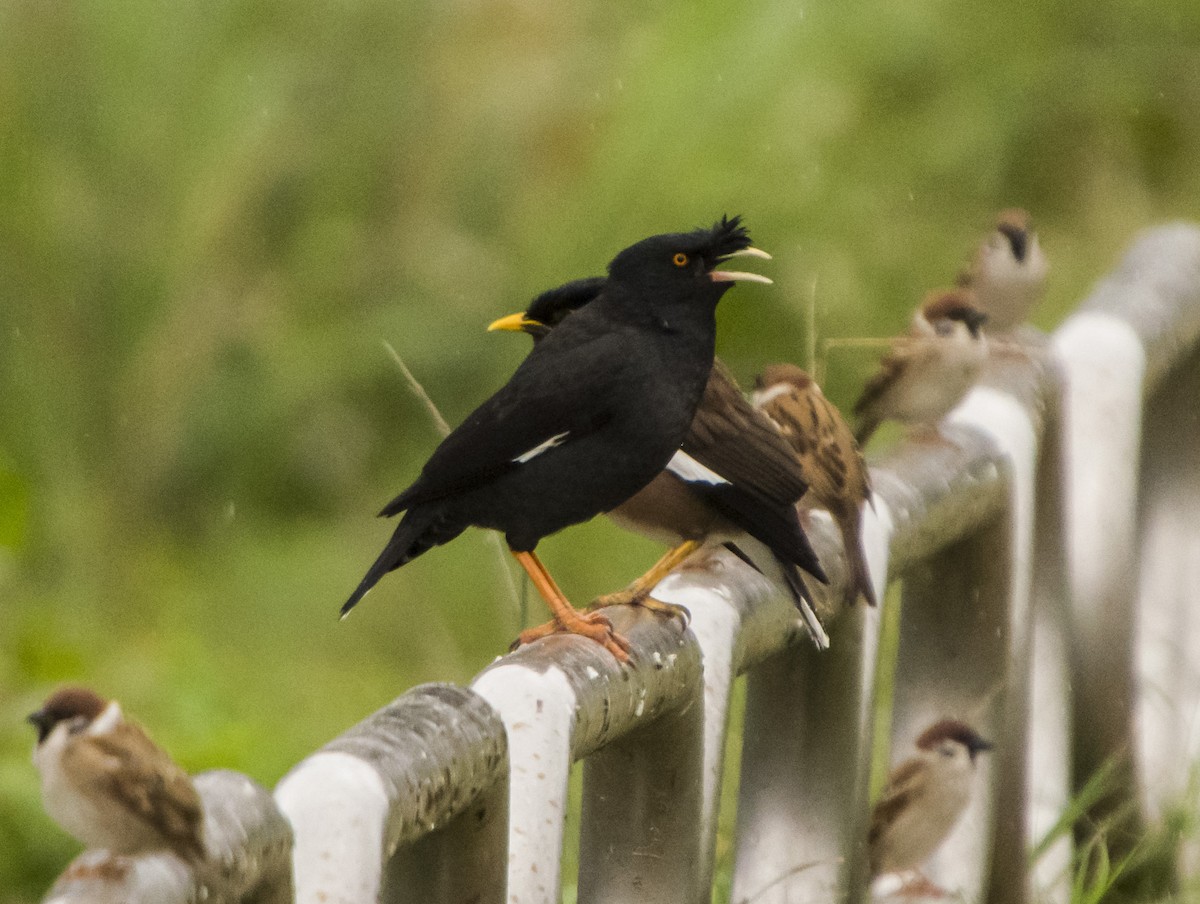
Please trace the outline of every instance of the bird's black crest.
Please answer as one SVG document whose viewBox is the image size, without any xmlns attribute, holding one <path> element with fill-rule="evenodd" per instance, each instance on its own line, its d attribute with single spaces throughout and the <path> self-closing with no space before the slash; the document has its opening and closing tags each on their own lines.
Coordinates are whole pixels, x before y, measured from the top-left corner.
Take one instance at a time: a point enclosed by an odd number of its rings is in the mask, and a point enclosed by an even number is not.
<svg viewBox="0 0 1200 904">
<path fill-rule="evenodd" d="M 628 271 L 642 272 L 645 261 L 667 260 L 678 251 L 695 258 L 700 258 L 709 270 L 723 258 L 749 247 L 751 243 L 749 233 L 742 224 L 740 216 L 724 217 L 710 228 L 699 228 L 690 232 L 669 233 L 652 236 L 637 243 L 620 252 L 609 265 L 610 276 L 619 278 Z"/>
<path fill-rule="evenodd" d="M 716 258 L 722 257 L 750 247 L 751 240 L 748 232 L 741 222 L 741 216 L 728 217 L 724 216 L 708 230 L 699 229 L 691 233 L 702 244 L 707 243 Z"/>
<path fill-rule="evenodd" d="M 965 746 L 972 757 L 980 751 L 990 749 L 994 746 L 978 734 L 972 727 L 961 721 L 954 719 L 943 719 L 930 726 L 917 738 L 916 745 L 920 750 L 933 750 L 944 740 L 952 740 Z"/>
</svg>

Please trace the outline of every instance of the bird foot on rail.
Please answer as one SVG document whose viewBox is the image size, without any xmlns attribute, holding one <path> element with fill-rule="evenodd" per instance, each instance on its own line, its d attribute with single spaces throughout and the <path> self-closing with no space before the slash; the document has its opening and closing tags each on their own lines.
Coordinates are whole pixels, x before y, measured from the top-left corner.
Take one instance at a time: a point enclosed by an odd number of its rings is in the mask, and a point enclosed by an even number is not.
<svg viewBox="0 0 1200 904">
<path fill-rule="evenodd" d="M 538 626 L 522 631 L 509 649 L 515 649 L 554 634 L 565 633 L 581 635 L 601 644 L 621 663 L 629 662 L 630 644 L 624 637 L 613 630 L 611 622 L 607 617 L 597 612 L 575 613 L 571 616 L 567 616 L 561 621 L 557 618 Z"/>
<path fill-rule="evenodd" d="M 690 611 L 684 606 L 665 602 L 655 599 L 647 590 L 631 587 L 597 597 L 586 609 L 590 612 L 611 606 L 635 606 L 644 608 L 654 613 L 679 620 L 681 632 L 686 631 L 690 624 L 691 616 Z"/>
<path fill-rule="evenodd" d="M 919 871 L 914 871 L 906 876 L 902 885 L 892 894 L 896 897 L 911 898 L 930 898 L 937 899 L 950 897 L 950 893 L 945 889 L 935 883 Z"/>
</svg>

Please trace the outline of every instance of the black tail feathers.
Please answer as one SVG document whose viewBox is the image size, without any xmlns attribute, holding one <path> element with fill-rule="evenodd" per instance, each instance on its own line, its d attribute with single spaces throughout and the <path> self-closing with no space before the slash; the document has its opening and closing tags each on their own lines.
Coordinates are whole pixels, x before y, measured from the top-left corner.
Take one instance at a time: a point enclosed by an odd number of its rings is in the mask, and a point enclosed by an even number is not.
<svg viewBox="0 0 1200 904">
<path fill-rule="evenodd" d="M 401 567 L 435 546 L 441 545 L 455 538 L 464 530 L 466 526 L 448 525 L 436 515 L 418 507 L 409 511 L 401 520 L 387 544 L 341 609 L 340 616 L 344 618 L 349 612 L 384 575 Z"/>
<path fill-rule="evenodd" d="M 801 576 L 798 568 L 777 555 L 778 560 L 785 582 L 810 636 L 817 648 L 821 650 L 829 649 L 830 640 L 812 606 L 812 598 Z"/>
</svg>

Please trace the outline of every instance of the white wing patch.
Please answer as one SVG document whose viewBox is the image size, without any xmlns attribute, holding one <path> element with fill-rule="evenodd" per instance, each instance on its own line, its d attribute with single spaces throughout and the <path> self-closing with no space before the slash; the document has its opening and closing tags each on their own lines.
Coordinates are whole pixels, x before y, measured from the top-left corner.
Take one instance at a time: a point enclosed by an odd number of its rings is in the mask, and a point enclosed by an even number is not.
<svg viewBox="0 0 1200 904">
<path fill-rule="evenodd" d="M 702 483 L 710 485 L 729 485 L 730 481 L 700 463 L 683 451 L 677 451 L 667 465 L 667 470 L 684 481 L 690 483 Z"/>
<path fill-rule="evenodd" d="M 524 464 L 546 451 L 559 445 L 566 441 L 569 436 L 569 431 L 555 435 L 524 453 L 511 460 L 518 464 Z"/>
</svg>

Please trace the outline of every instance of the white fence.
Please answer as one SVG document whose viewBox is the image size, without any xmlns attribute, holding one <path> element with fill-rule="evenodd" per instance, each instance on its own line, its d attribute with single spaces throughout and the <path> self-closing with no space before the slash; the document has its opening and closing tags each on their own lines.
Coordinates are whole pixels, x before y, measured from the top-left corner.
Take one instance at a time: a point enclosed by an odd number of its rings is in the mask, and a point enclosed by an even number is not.
<svg viewBox="0 0 1200 904">
<path fill-rule="evenodd" d="M 141 858 L 123 870 L 100 869 L 92 853 L 79 857 L 46 898 L 58 902 L 289 901 L 549 904 L 558 900 L 570 764 L 584 759 L 578 901 L 706 903 L 709 899 L 732 682 L 748 675 L 731 899 L 738 904 L 827 901 L 864 894 L 866 795 L 880 612 L 836 605 L 844 570 L 831 524 L 817 515 L 812 539 L 830 575 L 831 650 L 820 654 L 804 642 L 791 605 L 769 581 L 724 554 L 668 578 L 656 595 L 691 609 L 691 633 L 641 612 L 619 611 L 613 619 L 634 645 L 632 665 L 624 668 L 588 641 L 556 636 L 498 660 L 465 688 L 439 684 L 415 688 L 296 766 L 270 796 L 243 777 L 221 771 L 199 777 L 214 858 L 198 875 L 167 856 Z M 945 426 L 946 443 L 908 442 L 872 465 L 876 498 L 863 529 L 881 600 L 885 574 L 904 583 L 892 737 L 899 752 L 936 716 L 964 715 L 998 743 L 967 816 L 926 872 L 971 901 L 1065 900 L 1070 851 L 1066 838 L 1031 870 L 1027 851 L 1058 817 L 1076 786 L 1113 753 L 1129 753 L 1124 794 L 1151 821 L 1184 795 L 1200 738 L 1200 230 L 1175 224 L 1144 233 L 1119 267 L 1048 340 L 1033 333 L 993 352 L 988 374 Z"/>
</svg>

